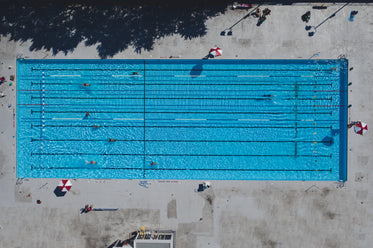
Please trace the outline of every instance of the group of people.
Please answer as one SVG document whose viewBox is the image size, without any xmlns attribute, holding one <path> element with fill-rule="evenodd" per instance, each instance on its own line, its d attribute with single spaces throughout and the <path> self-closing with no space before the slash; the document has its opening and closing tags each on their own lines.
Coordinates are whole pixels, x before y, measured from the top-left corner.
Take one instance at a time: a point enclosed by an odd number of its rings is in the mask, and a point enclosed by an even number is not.
<svg viewBox="0 0 373 248">
<path fill-rule="evenodd" d="M 301 16 L 302 21 L 308 23 L 310 19 L 311 15 L 311 13 L 312 12 L 308 11 L 306 13 Z M 353 10 L 350 12 L 349 21 L 353 21 L 355 16 L 358 14 L 358 11 Z"/>
<path fill-rule="evenodd" d="M 348 124 L 348 128 L 352 128 L 354 126 L 359 122 L 357 121 L 352 121 L 352 122 Z"/>
<path fill-rule="evenodd" d="M 0 84 L 4 83 L 6 80 L 4 76 L 3 75 L 0 79 Z M 6 96 L 4 92 L 2 91 L 0 91 L 0 97 L 5 97 Z"/>
<path fill-rule="evenodd" d="M 248 9 L 253 7 L 253 4 L 243 3 L 234 2 L 232 6 L 232 9 L 238 9 L 236 8 L 241 9 Z"/>
<path fill-rule="evenodd" d="M 304 14 L 303 14 L 301 18 L 303 22 L 304 22 L 308 23 L 310 19 L 311 15 L 311 13 L 312 12 L 308 11 Z"/>
<path fill-rule="evenodd" d="M 93 207 L 93 205 L 86 204 L 84 210 L 81 212 L 86 213 L 87 213 L 91 211 L 92 211 Z"/>
<path fill-rule="evenodd" d="M 359 14 L 357 13 L 359 12 L 354 10 L 350 12 L 349 22 L 350 20 L 352 22 L 357 14 Z"/>
<path fill-rule="evenodd" d="M 259 18 L 257 24 L 257 26 L 259 26 L 266 20 L 266 16 L 270 15 L 271 11 L 270 9 L 266 8 L 262 11 L 261 12 L 260 8 L 257 8 L 255 12 L 252 14 L 256 17 Z"/>
</svg>

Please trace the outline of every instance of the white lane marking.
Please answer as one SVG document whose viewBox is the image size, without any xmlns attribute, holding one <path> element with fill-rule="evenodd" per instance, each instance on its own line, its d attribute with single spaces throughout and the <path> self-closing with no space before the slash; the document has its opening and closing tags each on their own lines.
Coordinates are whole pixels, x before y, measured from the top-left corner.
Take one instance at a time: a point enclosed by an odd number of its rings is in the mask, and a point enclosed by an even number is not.
<svg viewBox="0 0 373 248">
<path fill-rule="evenodd" d="M 270 121 L 270 119 L 236 119 L 239 121 Z"/>
<path fill-rule="evenodd" d="M 206 75 L 174 75 L 174 77 L 206 77 Z"/>
<path fill-rule="evenodd" d="M 82 120 L 82 118 L 52 118 L 52 120 Z"/>
<path fill-rule="evenodd" d="M 309 76 L 305 75 L 301 75 L 301 77 L 315 77 L 312 75 L 307 75 Z"/>
<path fill-rule="evenodd" d="M 50 75 L 50 77 L 81 77 L 81 75 Z"/>
<path fill-rule="evenodd" d="M 113 118 L 113 120 L 145 120 L 142 118 Z"/>
<path fill-rule="evenodd" d="M 174 120 L 183 121 L 205 121 L 208 119 L 176 119 Z"/>
<path fill-rule="evenodd" d="M 112 75 L 112 77 L 142 77 L 142 75 Z"/>
<path fill-rule="evenodd" d="M 271 77 L 268 75 L 237 75 L 237 77 Z"/>
</svg>

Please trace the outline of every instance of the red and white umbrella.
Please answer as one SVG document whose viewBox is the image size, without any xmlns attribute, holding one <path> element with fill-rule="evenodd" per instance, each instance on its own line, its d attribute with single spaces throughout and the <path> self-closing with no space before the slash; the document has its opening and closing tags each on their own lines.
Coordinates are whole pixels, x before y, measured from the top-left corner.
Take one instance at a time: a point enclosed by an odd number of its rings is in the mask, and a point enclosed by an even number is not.
<svg viewBox="0 0 373 248">
<path fill-rule="evenodd" d="M 356 123 L 354 127 L 354 131 L 358 134 L 362 135 L 368 131 L 368 128 L 366 123 L 360 121 Z"/>
<path fill-rule="evenodd" d="M 66 192 L 70 190 L 72 186 L 72 184 L 70 180 L 61 180 L 58 185 L 58 189 L 59 188 L 61 192 Z"/>
<path fill-rule="evenodd" d="M 216 46 L 217 47 L 211 48 L 209 53 L 212 57 L 221 56 L 223 51 L 222 50 L 222 49 Z"/>
</svg>

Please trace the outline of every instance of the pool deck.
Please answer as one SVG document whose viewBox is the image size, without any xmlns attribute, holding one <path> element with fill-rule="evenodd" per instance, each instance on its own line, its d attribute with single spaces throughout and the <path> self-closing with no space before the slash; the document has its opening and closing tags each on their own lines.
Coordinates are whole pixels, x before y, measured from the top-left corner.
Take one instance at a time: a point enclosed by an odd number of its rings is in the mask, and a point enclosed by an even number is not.
<svg viewBox="0 0 373 248">
<path fill-rule="evenodd" d="M 199 181 L 148 180 L 147 188 L 139 185 L 141 180 L 98 180 L 82 179 L 72 180 L 72 189 L 63 197 L 57 197 L 54 193 L 59 179 L 30 179 L 16 180 L 16 153 L 15 126 L 16 87 L 3 83 L 0 88 L 7 95 L 0 100 L 0 247 L 108 247 L 118 239 L 124 240 L 142 225 L 152 229 L 171 229 L 176 231 L 176 248 L 210 247 L 214 248 L 237 247 L 370 247 L 373 242 L 373 213 L 372 140 L 373 131 L 359 137 L 350 128 L 348 136 L 348 181 L 343 185 L 336 182 L 301 181 L 284 182 L 278 181 L 212 181 L 212 187 L 202 192 L 197 192 Z M 212 46 L 219 45 L 223 50 L 223 59 L 306 59 L 311 58 L 334 59 L 344 54 L 353 68 L 349 73 L 349 81 L 353 83 L 349 88 L 349 120 L 364 120 L 369 125 L 373 124 L 372 98 L 373 42 L 373 4 L 357 4 L 343 8 L 335 16 L 320 26 L 313 37 L 309 37 L 300 18 L 307 10 L 311 10 L 312 16 L 309 25 L 317 25 L 344 5 L 329 4 L 327 9 L 319 10 L 312 9 L 311 5 L 299 4 L 293 6 L 261 6 L 271 8 L 271 14 L 259 28 L 255 24 L 257 20 L 249 16 L 234 27 L 232 36 L 220 36 L 221 31 L 235 23 L 248 13 L 244 10 L 227 10 L 224 14 L 207 20 L 207 34 L 201 38 L 188 40 L 176 35 L 157 40 L 152 51 L 138 54 L 131 48 L 115 55 L 113 59 L 155 59 L 179 56 L 183 59 L 196 59 L 204 57 Z M 54 55 L 47 51 L 29 51 L 32 41 L 22 42 L 8 41 L 6 37 L 0 37 L 0 76 L 5 76 L 9 80 L 9 76 L 16 73 L 16 59 L 21 57 L 36 59 L 99 59 L 95 46 L 87 47 L 82 43 L 71 53 Z M 98 208 L 118 208 L 117 211 L 95 211 L 80 215 L 80 210 L 87 202 Z M 350 10 L 360 11 L 353 22 L 348 22 Z M 43 201 L 39 206 L 36 200 Z"/>
</svg>

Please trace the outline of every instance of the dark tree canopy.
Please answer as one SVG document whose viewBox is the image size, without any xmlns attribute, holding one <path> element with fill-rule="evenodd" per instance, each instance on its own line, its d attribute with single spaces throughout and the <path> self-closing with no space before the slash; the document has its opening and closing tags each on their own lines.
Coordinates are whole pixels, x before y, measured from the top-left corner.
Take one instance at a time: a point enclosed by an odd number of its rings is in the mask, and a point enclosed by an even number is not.
<svg viewBox="0 0 373 248">
<path fill-rule="evenodd" d="M 187 39 L 191 39 L 205 35 L 207 31 L 205 21 L 209 18 L 225 12 L 229 2 L 219 0 L 211 1 L 207 0 L 177 1 L 144 0 L 136 1 L 114 1 L 110 0 L 94 1 L 22 1 L 0 2 L 1 12 L 1 20 L 0 35 L 9 35 L 11 40 L 18 41 L 32 40 L 31 51 L 43 49 L 51 51 L 55 54 L 59 52 L 67 53 L 73 51 L 80 42 L 84 41 L 86 45 L 96 45 L 100 58 L 111 57 L 132 45 L 138 54 L 143 50 L 151 50 L 156 39 L 174 34 L 178 34 Z"/>
</svg>

